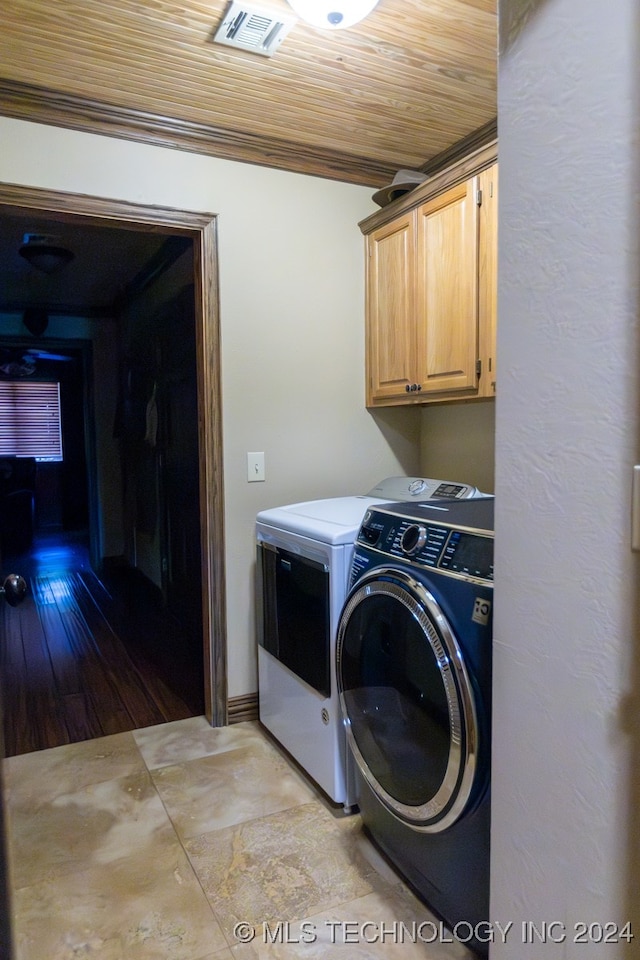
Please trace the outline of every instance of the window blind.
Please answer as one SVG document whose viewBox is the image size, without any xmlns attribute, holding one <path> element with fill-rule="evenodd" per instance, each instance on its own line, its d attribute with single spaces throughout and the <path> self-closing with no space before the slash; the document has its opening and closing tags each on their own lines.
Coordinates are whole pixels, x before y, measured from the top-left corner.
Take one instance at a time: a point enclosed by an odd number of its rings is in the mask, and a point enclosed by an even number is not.
<svg viewBox="0 0 640 960">
<path fill-rule="evenodd" d="M 56 382 L 21 381 L 0 381 L 0 456 L 34 457 L 39 460 L 63 460 L 60 401 L 60 384 Z"/>
</svg>

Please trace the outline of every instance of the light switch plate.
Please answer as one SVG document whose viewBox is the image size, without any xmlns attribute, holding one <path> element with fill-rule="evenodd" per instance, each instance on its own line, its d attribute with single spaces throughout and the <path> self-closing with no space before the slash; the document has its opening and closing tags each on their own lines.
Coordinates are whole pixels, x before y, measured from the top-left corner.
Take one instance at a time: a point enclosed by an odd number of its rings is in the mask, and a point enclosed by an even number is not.
<svg viewBox="0 0 640 960">
<path fill-rule="evenodd" d="M 265 456 L 264 452 L 247 452 L 247 478 L 248 482 L 265 481 Z"/>
</svg>

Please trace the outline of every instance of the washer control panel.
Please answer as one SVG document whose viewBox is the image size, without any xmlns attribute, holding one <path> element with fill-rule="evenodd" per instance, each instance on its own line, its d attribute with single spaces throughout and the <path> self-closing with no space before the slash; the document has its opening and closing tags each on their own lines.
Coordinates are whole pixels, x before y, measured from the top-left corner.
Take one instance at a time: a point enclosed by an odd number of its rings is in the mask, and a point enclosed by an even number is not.
<svg viewBox="0 0 640 960">
<path fill-rule="evenodd" d="M 465 578 L 493 581 L 493 531 L 481 530 L 399 515 L 376 508 L 367 511 L 358 534 L 351 576 L 352 584 L 369 564 L 357 552 L 358 545 L 369 548 L 379 554 L 409 562 L 413 565 L 438 569 Z"/>
<path fill-rule="evenodd" d="M 478 496 L 479 492 L 476 487 L 464 483 L 430 478 L 396 476 L 386 478 L 369 491 L 366 495 L 386 502 L 401 501 L 406 502 L 421 501 L 429 499 L 452 499 L 461 500 Z"/>
</svg>

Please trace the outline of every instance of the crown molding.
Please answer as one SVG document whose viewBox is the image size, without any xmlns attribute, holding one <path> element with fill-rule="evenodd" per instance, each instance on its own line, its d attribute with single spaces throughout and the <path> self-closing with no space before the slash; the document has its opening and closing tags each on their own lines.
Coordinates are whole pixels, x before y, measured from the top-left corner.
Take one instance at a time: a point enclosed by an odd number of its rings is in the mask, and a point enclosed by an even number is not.
<svg viewBox="0 0 640 960">
<path fill-rule="evenodd" d="M 395 167 L 335 151 L 317 149 L 271 137 L 265 137 L 163 116 L 101 102 L 36 86 L 0 79 L 0 115 L 111 136 L 243 162 L 377 188 L 389 181 L 395 172 Z"/>
</svg>

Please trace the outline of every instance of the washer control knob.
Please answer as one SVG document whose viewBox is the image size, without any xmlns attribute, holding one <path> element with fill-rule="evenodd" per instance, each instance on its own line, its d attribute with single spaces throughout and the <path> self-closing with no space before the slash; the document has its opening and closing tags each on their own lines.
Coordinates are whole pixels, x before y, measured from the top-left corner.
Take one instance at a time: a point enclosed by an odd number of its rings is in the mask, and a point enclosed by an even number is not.
<svg viewBox="0 0 640 960">
<path fill-rule="evenodd" d="M 403 553 L 412 555 L 418 552 L 424 545 L 427 539 L 427 530 L 423 525 L 413 524 L 408 526 L 402 534 L 400 541 L 400 545 Z"/>
</svg>

